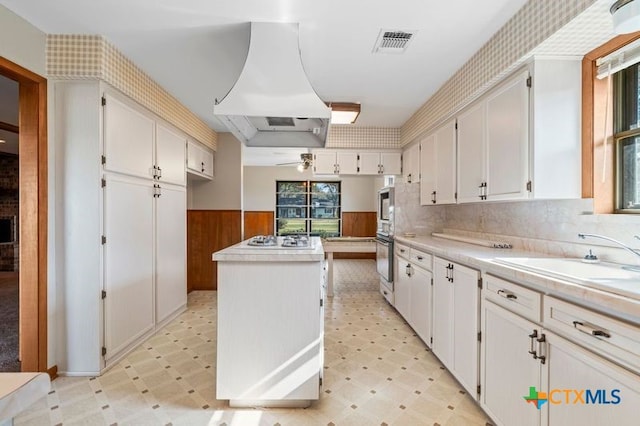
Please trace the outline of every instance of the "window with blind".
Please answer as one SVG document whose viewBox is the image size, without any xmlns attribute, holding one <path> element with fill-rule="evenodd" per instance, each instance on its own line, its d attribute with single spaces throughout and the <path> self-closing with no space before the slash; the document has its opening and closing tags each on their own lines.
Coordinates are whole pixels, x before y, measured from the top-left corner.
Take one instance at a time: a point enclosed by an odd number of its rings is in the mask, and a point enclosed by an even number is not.
<svg viewBox="0 0 640 426">
<path fill-rule="evenodd" d="M 597 78 L 602 79 L 608 79 L 609 91 L 613 98 L 613 127 L 616 157 L 616 209 L 620 212 L 627 212 L 640 213 L 640 71 L 640 41 L 635 41 L 597 61 Z"/>
<path fill-rule="evenodd" d="M 341 230 L 341 183 L 337 181 L 328 182 L 312 181 L 276 181 L 276 235 L 285 235 L 306 234 L 324 237 L 340 236 Z"/>
</svg>

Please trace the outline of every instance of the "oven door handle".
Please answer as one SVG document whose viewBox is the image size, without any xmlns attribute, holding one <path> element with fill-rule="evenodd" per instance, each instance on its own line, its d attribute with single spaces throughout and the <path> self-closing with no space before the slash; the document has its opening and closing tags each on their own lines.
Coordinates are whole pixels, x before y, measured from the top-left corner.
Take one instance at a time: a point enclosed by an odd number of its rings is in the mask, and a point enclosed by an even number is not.
<svg viewBox="0 0 640 426">
<path fill-rule="evenodd" d="M 383 240 L 377 239 L 376 240 L 377 243 L 382 245 L 386 247 L 389 247 L 389 242 Z"/>
</svg>

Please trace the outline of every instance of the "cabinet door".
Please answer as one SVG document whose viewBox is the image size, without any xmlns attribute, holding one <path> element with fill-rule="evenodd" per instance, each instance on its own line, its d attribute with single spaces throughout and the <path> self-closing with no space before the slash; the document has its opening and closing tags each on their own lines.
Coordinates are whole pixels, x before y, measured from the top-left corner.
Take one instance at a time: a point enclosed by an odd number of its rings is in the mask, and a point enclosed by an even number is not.
<svg viewBox="0 0 640 426">
<path fill-rule="evenodd" d="M 482 201 L 483 197 L 483 183 L 485 179 L 485 145 L 486 141 L 485 132 L 486 117 L 485 116 L 485 104 L 482 100 L 481 102 L 462 114 L 458 118 L 458 135 L 457 142 L 458 146 L 457 167 L 458 203 L 462 203 Z"/>
<path fill-rule="evenodd" d="M 455 119 L 444 125 L 436 131 L 435 135 L 436 141 L 435 187 L 436 195 L 436 204 L 456 204 L 456 138 Z"/>
<path fill-rule="evenodd" d="M 528 198 L 527 185 L 529 173 L 529 89 L 526 83 L 528 76 L 528 70 L 512 79 L 489 96 L 486 102 L 487 114 L 487 199 L 491 200 Z"/>
<path fill-rule="evenodd" d="M 421 157 L 420 159 L 421 148 L 420 147 L 421 143 L 418 143 L 411 146 L 404 151 L 402 155 L 402 159 L 403 165 L 402 170 L 405 183 L 420 183 L 421 165 Z"/>
<path fill-rule="evenodd" d="M 203 173 L 203 164 L 202 166 L 203 158 L 203 151 L 197 143 L 190 141 L 188 141 L 187 148 L 187 168 L 191 170 L 199 173 Z"/>
<path fill-rule="evenodd" d="M 354 152 L 346 152 L 338 151 L 336 154 L 337 170 L 339 174 L 354 175 L 358 173 L 358 154 Z"/>
<path fill-rule="evenodd" d="M 395 152 L 384 152 L 380 154 L 381 174 L 390 175 L 400 175 L 402 172 L 402 157 L 401 153 Z M 416 169 L 418 170 L 418 182 L 419 180 L 419 155 L 415 158 L 418 162 Z"/>
<path fill-rule="evenodd" d="M 408 322 L 410 318 L 411 302 L 411 276 L 410 278 L 411 268 L 409 262 L 400 258 L 396 258 L 395 270 L 394 297 L 394 307 Z"/>
<path fill-rule="evenodd" d="M 314 153 L 314 158 L 313 165 L 315 174 L 337 174 L 336 151 L 319 151 Z"/>
<path fill-rule="evenodd" d="M 476 395 L 476 390 L 478 383 L 479 344 L 477 336 L 479 329 L 479 290 L 478 286 L 479 272 L 475 270 L 456 263 L 452 263 L 453 267 L 449 273 L 453 278 L 453 303 L 454 307 L 453 330 L 454 351 L 453 356 L 453 370 L 456 377 L 467 391 L 472 395 Z"/>
<path fill-rule="evenodd" d="M 154 245 L 153 188 L 151 181 L 108 175 L 104 193 L 104 233 L 106 240 L 104 247 L 104 287 L 106 294 L 104 301 L 104 322 L 106 354 L 105 362 L 154 327 L 153 298 L 153 249 Z"/>
<path fill-rule="evenodd" d="M 422 269 L 418 267 L 412 267 L 413 273 L 411 277 L 411 319 L 410 323 L 420 338 L 430 347 L 431 329 L 432 300 L 431 298 L 432 288 L 431 284 L 432 278 L 431 272 Z"/>
<path fill-rule="evenodd" d="M 186 289 L 186 189 L 181 187 L 161 185 L 160 196 L 156 198 L 156 323 L 160 323 L 179 308 L 186 305 L 187 294 Z"/>
<path fill-rule="evenodd" d="M 436 177 L 436 154 L 435 135 L 431 134 L 421 141 L 419 150 L 420 176 L 420 205 L 431 205 L 435 203 Z"/>
<path fill-rule="evenodd" d="M 448 279 L 450 272 L 449 267 L 452 263 L 437 257 L 434 259 L 433 276 L 434 280 L 433 291 L 433 325 L 432 336 L 433 338 L 432 349 L 434 353 L 447 368 L 453 371 L 453 330 L 454 312 L 453 285 Z"/>
<path fill-rule="evenodd" d="M 512 425 L 539 426 L 541 417 L 540 412 L 532 403 L 525 403 L 524 396 L 529 395 L 529 388 L 534 387 L 541 391 L 541 364 L 529 352 L 533 340 L 529 337 L 534 331 L 540 336 L 540 331 L 535 324 L 520 317 L 486 300 L 482 300 L 482 326 L 481 385 L 480 404 L 497 424 L 507 426 Z"/>
<path fill-rule="evenodd" d="M 209 177 L 213 178 L 215 175 L 215 156 L 212 151 L 207 149 L 202 150 L 203 167 L 203 171 L 202 173 Z"/>
<path fill-rule="evenodd" d="M 159 169 L 160 178 L 158 180 L 162 182 L 166 182 L 179 185 L 184 185 L 186 181 L 185 168 L 185 160 L 186 138 L 160 124 L 156 124 L 156 165 Z"/>
<path fill-rule="evenodd" d="M 542 389 L 547 392 L 548 402 L 544 404 L 542 412 L 543 424 L 554 426 L 574 424 L 587 426 L 606 425 L 638 425 L 638 408 L 640 404 L 640 377 L 544 329 L 548 352 L 543 377 Z M 583 404 L 576 393 L 572 391 L 567 402 L 564 389 L 583 391 Z"/>
<path fill-rule="evenodd" d="M 380 174 L 380 153 L 376 152 L 361 152 L 358 154 L 359 158 L 359 175 L 376 175 Z"/>
<path fill-rule="evenodd" d="M 154 121 L 131 106 L 110 95 L 105 94 L 106 104 L 104 108 L 104 156 L 106 157 L 105 170 L 146 178 L 152 178 L 154 159 L 153 155 L 154 137 Z"/>
</svg>

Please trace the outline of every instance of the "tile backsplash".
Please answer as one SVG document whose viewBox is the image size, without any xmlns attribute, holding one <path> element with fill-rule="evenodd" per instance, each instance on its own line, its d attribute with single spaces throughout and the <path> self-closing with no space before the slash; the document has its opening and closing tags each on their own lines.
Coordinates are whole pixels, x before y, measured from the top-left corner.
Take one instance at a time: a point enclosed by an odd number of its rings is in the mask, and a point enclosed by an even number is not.
<svg viewBox="0 0 640 426">
<path fill-rule="evenodd" d="M 419 193 L 419 184 L 396 183 L 395 210 L 395 222 L 396 232 L 399 236 L 404 232 L 414 232 L 419 235 L 429 235 L 433 232 L 453 233 L 478 238 L 497 239 L 509 242 L 517 249 L 568 257 L 582 257 L 590 249 L 603 260 L 627 263 L 640 263 L 640 258 L 603 240 L 593 239 L 582 240 L 578 238 L 577 233 L 591 233 L 604 235 L 618 240 L 635 248 L 640 248 L 640 240 L 634 239 L 634 235 L 640 235 L 640 215 L 624 214 L 593 214 L 593 199 L 557 200 L 533 200 L 509 202 L 494 202 L 439 206 L 420 206 Z"/>
</svg>

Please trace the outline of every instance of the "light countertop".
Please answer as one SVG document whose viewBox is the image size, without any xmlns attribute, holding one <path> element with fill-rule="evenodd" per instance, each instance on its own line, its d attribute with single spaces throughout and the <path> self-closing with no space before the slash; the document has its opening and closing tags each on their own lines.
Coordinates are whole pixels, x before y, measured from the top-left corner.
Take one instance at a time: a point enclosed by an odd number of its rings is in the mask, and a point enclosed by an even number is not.
<svg viewBox="0 0 640 426">
<path fill-rule="evenodd" d="M 427 236 L 417 236 L 413 238 L 398 236 L 393 240 L 397 243 L 412 247 L 477 269 L 484 273 L 488 273 L 517 283 L 521 283 L 543 293 L 560 297 L 587 307 L 618 316 L 624 319 L 640 324 L 640 298 L 629 297 L 548 276 L 493 262 L 494 258 L 523 257 L 551 257 L 551 255 L 519 250 L 490 248 L 449 240 Z"/>
<path fill-rule="evenodd" d="M 320 237 L 311 237 L 311 248 L 284 248 L 279 246 L 265 247 L 258 247 L 247 245 L 249 239 L 219 251 L 212 254 L 212 261 L 258 262 L 298 262 L 321 261 L 324 259 L 324 251 Z M 282 237 L 278 237 L 278 244 L 280 244 Z"/>
</svg>

